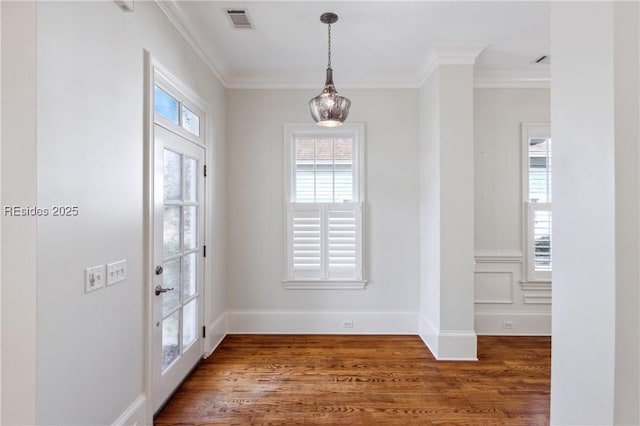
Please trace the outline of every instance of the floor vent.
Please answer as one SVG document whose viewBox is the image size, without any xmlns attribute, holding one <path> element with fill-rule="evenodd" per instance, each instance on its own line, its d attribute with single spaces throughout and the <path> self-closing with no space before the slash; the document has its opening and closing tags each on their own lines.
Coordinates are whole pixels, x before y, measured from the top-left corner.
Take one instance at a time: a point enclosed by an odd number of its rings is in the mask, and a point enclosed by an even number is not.
<svg viewBox="0 0 640 426">
<path fill-rule="evenodd" d="M 254 29 L 253 25 L 248 14 L 246 10 L 242 9 L 227 9 L 226 13 L 234 29 Z"/>
</svg>

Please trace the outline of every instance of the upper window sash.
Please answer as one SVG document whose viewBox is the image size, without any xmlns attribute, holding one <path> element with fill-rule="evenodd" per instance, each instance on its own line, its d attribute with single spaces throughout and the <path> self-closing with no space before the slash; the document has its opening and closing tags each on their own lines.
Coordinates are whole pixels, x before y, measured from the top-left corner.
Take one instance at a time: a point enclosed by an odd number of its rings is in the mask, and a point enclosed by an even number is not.
<svg viewBox="0 0 640 426">
<path fill-rule="evenodd" d="M 552 168 L 551 135 L 551 129 L 549 123 L 522 123 L 522 163 L 523 177 L 522 194 L 524 202 L 539 202 L 550 203 L 552 198 L 552 178 L 551 174 Z M 531 149 L 532 142 L 537 149 Z"/>
<path fill-rule="evenodd" d="M 364 198 L 363 180 L 364 124 L 360 123 L 348 123 L 336 128 L 320 128 L 314 125 L 302 124 L 286 124 L 284 130 L 285 155 L 284 186 L 285 198 L 287 202 L 333 202 L 338 199 L 351 202 L 362 202 Z M 324 140 L 329 139 L 334 140 L 342 138 L 349 138 L 353 140 L 352 155 L 351 162 L 341 160 L 338 155 L 332 155 L 334 162 L 320 161 L 315 157 L 296 163 L 296 146 L 295 141 L 299 138 L 304 138 Z M 315 190 L 316 181 L 310 182 L 297 182 L 296 178 L 304 178 L 305 167 L 309 169 L 308 179 L 331 178 L 334 191 L 330 199 L 318 199 Z M 348 182 L 350 176 L 352 184 L 351 200 L 340 183 Z M 296 198 L 296 189 L 307 190 L 302 197 Z"/>
</svg>

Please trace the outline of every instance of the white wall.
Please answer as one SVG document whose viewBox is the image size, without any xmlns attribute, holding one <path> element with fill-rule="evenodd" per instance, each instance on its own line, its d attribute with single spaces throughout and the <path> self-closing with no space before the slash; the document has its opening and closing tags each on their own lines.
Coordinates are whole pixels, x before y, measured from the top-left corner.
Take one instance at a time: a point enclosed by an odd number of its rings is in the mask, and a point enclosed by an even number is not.
<svg viewBox="0 0 640 426">
<path fill-rule="evenodd" d="M 474 176 L 475 252 L 476 256 L 475 279 L 475 326 L 478 334 L 551 334 L 551 294 L 550 285 L 528 285 L 524 282 L 524 258 L 525 248 L 523 239 L 524 209 L 522 189 L 522 165 L 523 145 L 521 131 L 521 122 L 550 122 L 550 89 L 504 89 L 484 88 L 474 90 L 474 137 L 475 149 Z M 514 329 L 508 330 L 503 328 L 503 321 L 513 321 Z"/>
<path fill-rule="evenodd" d="M 639 13 L 636 5 L 627 5 L 621 2 L 575 3 L 555 3 L 551 5 L 552 115 L 554 146 L 554 239 L 553 340 L 551 394 L 551 423 L 561 425 L 586 424 L 636 424 L 640 422 L 638 390 L 640 386 L 638 348 L 639 343 L 638 322 L 638 244 L 640 237 L 638 222 L 639 181 L 638 176 L 638 102 Z"/>
<path fill-rule="evenodd" d="M 439 190 L 441 206 L 440 216 L 441 224 L 441 295 L 440 299 L 441 331 L 464 334 L 469 332 L 473 347 L 469 349 L 470 357 L 475 358 L 476 353 L 473 311 L 474 213 L 474 183 L 473 72 L 473 65 L 455 64 L 457 65 L 441 65 L 439 74 L 440 82 L 440 176 L 441 184 Z"/>
<path fill-rule="evenodd" d="M 224 90 L 208 69 L 152 2 L 136 2 L 134 13 L 124 13 L 111 1 L 101 2 L 37 3 L 38 115 L 38 206 L 73 205 L 80 207 L 76 218 L 45 217 L 38 220 L 37 297 L 37 422 L 41 424 L 111 424 L 131 407 L 140 409 L 130 421 L 144 419 L 144 407 L 139 406 L 145 386 L 146 287 L 143 278 L 143 208 L 144 150 L 143 127 L 144 49 L 211 105 L 213 114 L 213 189 L 212 248 L 213 292 L 208 293 L 211 310 L 210 323 L 224 312 L 224 269 L 222 265 L 224 234 L 224 136 Z M 114 261 L 125 258 L 128 263 L 128 279 L 123 283 L 84 295 L 84 268 Z"/>
<path fill-rule="evenodd" d="M 284 123 L 311 123 L 306 102 L 318 93 L 314 90 L 230 90 L 228 96 L 228 171 L 229 187 L 227 203 L 229 262 L 229 280 L 228 295 L 230 332 L 274 331 L 307 332 L 344 332 L 339 322 L 344 316 L 375 312 L 395 318 L 391 313 L 399 313 L 407 325 L 399 325 L 395 332 L 417 332 L 419 265 L 418 220 L 417 95 L 416 90 L 345 90 L 340 93 L 350 98 L 353 104 L 349 122 L 365 122 L 365 183 L 366 189 L 364 238 L 365 244 L 365 275 L 369 282 L 366 290 L 285 290 L 282 285 L 284 260 L 283 127 Z M 295 313 L 336 313 L 321 327 L 309 316 L 306 323 L 296 315 L 295 325 L 279 322 L 283 328 L 277 329 L 264 326 L 268 318 L 282 318 Z M 380 325 L 364 314 L 354 318 L 354 327 L 351 332 L 376 332 Z"/>
<path fill-rule="evenodd" d="M 640 174 L 638 165 L 640 160 L 640 4 L 634 1 L 616 5 L 614 23 L 616 43 L 614 49 L 615 104 L 616 172 L 616 333 L 616 371 L 614 395 L 614 420 L 616 424 L 640 424 Z"/>
<path fill-rule="evenodd" d="M 35 423 L 36 379 L 36 272 L 34 266 L 36 259 L 36 219 L 31 217 L 4 216 L 2 220 L 2 317 L 0 322 L 2 329 L 2 366 L 1 370 L 2 402 L 2 424 L 31 424 Z M 36 11 L 34 3 L 2 2 L 0 6 L 2 13 L 2 135 L 2 206 L 36 206 L 36 51 Z"/>
<path fill-rule="evenodd" d="M 435 70 L 419 90 L 420 112 L 419 122 L 420 136 L 420 185 L 419 189 L 420 209 L 420 238 L 421 244 L 420 253 L 421 277 L 420 300 L 421 323 L 420 328 L 421 335 L 425 341 L 431 342 L 433 352 L 438 350 L 432 346 L 437 344 L 437 332 L 440 328 L 440 242 L 441 238 L 440 227 L 440 199 L 439 195 L 440 181 L 440 161 L 439 84 L 439 70 Z"/>
</svg>

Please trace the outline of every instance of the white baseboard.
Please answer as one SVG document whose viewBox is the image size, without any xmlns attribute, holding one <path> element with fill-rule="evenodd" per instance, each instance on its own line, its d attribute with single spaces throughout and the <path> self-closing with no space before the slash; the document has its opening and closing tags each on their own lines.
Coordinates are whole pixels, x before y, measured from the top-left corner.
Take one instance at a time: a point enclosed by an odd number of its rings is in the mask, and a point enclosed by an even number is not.
<svg viewBox="0 0 640 426">
<path fill-rule="evenodd" d="M 273 312 L 257 311 L 233 311 L 227 313 L 227 333 L 246 334 L 258 333 L 266 334 L 418 334 L 418 312 L 299 312 L 277 311 Z M 345 323 L 351 322 L 352 327 L 344 327 Z"/>
<path fill-rule="evenodd" d="M 223 313 L 214 321 L 207 327 L 207 337 L 205 341 L 205 358 L 211 355 L 211 354 L 218 346 L 222 341 L 227 334 L 227 330 L 226 313 Z"/>
<path fill-rule="evenodd" d="M 437 358 L 436 354 L 438 353 L 438 331 L 436 327 L 427 318 L 420 314 L 419 319 L 419 335 L 423 341 L 427 346 L 431 353 Z"/>
<path fill-rule="evenodd" d="M 113 423 L 113 426 L 144 426 L 152 423 L 151 421 L 147 422 L 146 413 L 146 405 L 147 399 L 145 394 L 141 394 Z"/>
<path fill-rule="evenodd" d="M 420 315 L 420 327 L 419 334 L 435 358 L 440 361 L 446 360 L 453 361 L 477 361 L 477 337 L 475 332 L 471 331 L 444 331 L 438 330 L 436 326 L 424 316 Z"/>
<path fill-rule="evenodd" d="M 526 336 L 551 336 L 551 313 L 497 312 L 475 312 L 475 330 L 478 335 L 503 335 Z M 503 327 L 505 321 L 511 322 L 513 327 L 509 329 Z"/>
</svg>

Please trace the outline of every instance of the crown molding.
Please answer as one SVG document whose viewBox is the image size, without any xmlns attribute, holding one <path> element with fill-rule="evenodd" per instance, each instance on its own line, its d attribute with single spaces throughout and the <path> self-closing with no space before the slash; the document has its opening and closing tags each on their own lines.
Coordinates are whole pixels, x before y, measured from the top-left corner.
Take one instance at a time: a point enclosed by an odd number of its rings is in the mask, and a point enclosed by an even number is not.
<svg viewBox="0 0 640 426">
<path fill-rule="evenodd" d="M 435 58 L 439 65 L 473 65 L 479 54 L 490 44 L 481 42 L 465 43 L 438 42 L 431 45 L 431 53 Z"/>
<path fill-rule="evenodd" d="M 538 88 L 549 89 L 551 86 L 550 74 L 548 70 L 504 70 L 500 71 L 479 71 L 474 74 L 474 88 Z"/>
<path fill-rule="evenodd" d="M 431 45 L 427 54 L 424 67 L 421 74 L 422 76 L 417 87 L 421 87 L 435 70 L 442 65 L 474 65 L 477 57 L 489 44 L 480 42 L 466 43 L 442 42 L 438 42 Z"/>
<path fill-rule="evenodd" d="M 220 57 L 210 58 L 202 47 L 205 38 L 194 28 L 198 28 L 190 22 L 189 18 L 182 13 L 178 5 L 176 0 L 153 0 L 156 5 L 192 48 L 195 52 L 204 62 L 224 87 L 228 89 L 228 80 L 224 68 L 216 64 L 224 64 Z"/>
<path fill-rule="evenodd" d="M 285 78 L 282 75 L 277 78 L 259 77 L 258 75 L 250 77 L 245 76 L 229 80 L 226 87 L 230 89 L 280 89 L 284 90 L 289 89 L 307 89 L 319 92 L 323 86 L 324 80 L 316 78 L 298 78 L 295 80 Z M 419 87 L 417 82 L 409 79 L 394 78 L 388 79 L 381 79 L 377 81 L 372 81 L 364 82 L 351 80 L 342 80 L 335 85 L 339 92 L 351 89 L 415 89 Z"/>
</svg>

